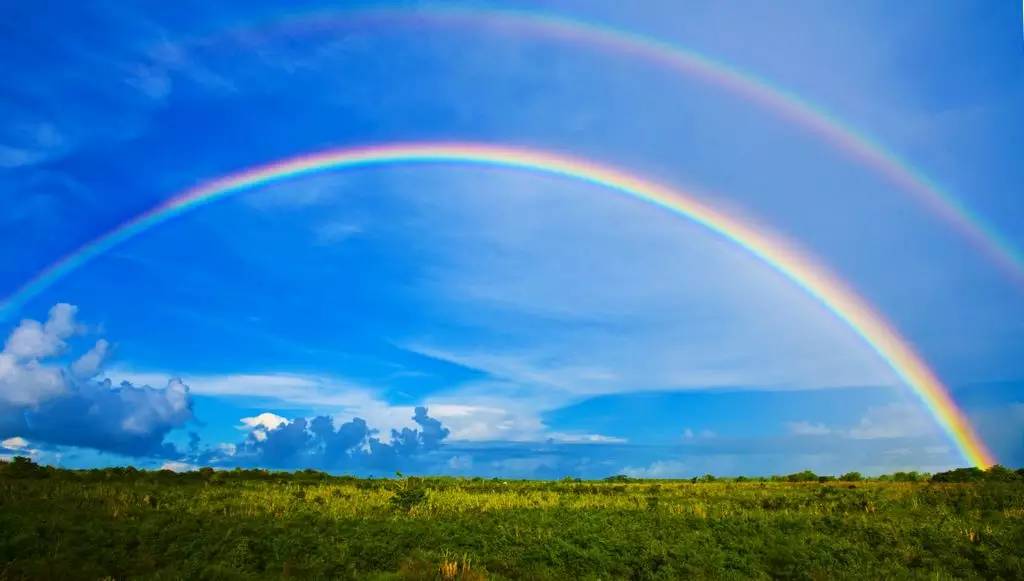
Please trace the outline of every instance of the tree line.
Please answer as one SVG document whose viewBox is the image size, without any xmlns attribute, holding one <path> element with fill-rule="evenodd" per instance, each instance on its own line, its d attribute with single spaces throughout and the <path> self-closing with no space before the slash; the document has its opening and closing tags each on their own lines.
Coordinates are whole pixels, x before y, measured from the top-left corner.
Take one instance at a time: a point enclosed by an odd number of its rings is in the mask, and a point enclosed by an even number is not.
<svg viewBox="0 0 1024 581">
<path fill-rule="evenodd" d="M 86 469 L 69 469 L 37 464 L 28 457 L 17 456 L 9 460 L 0 460 L 0 478 L 46 478 L 93 481 L 142 479 L 168 481 L 235 481 L 239 480 L 277 482 L 346 482 L 372 486 L 374 478 L 360 478 L 349 475 L 335 475 L 312 469 L 293 471 L 236 468 L 229 470 L 215 470 L 209 467 L 183 472 L 167 470 L 144 470 L 129 466 Z M 809 470 L 783 475 L 752 477 L 719 477 L 709 474 L 688 479 L 644 479 L 621 475 L 608 476 L 603 481 L 621 483 L 659 480 L 670 481 L 689 481 L 693 483 L 728 482 L 783 482 L 796 483 L 819 482 L 922 482 L 945 483 L 1024 482 L 1024 467 L 1014 470 L 997 464 L 985 469 L 975 467 L 959 468 L 932 474 L 914 471 L 902 471 L 874 476 L 865 476 L 854 470 L 838 476 L 817 474 Z M 433 481 L 461 481 L 481 482 L 488 480 L 480 477 L 464 478 L 441 476 L 429 478 Z M 566 477 L 562 482 L 583 482 L 579 478 Z M 491 478 L 494 482 L 505 481 L 509 479 Z M 402 478 L 402 473 L 396 473 L 397 478 Z"/>
</svg>

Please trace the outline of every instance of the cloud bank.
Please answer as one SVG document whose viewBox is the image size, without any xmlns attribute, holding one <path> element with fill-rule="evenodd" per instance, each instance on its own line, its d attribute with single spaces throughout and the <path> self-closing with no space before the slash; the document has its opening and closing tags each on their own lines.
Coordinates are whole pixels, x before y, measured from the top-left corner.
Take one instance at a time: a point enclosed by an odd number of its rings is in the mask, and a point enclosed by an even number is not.
<svg viewBox="0 0 1024 581">
<path fill-rule="evenodd" d="M 62 302 L 53 307 L 46 322 L 24 319 L 9 335 L 0 356 L 0 439 L 82 447 L 132 456 L 172 457 L 179 454 L 174 446 L 163 441 L 170 431 L 184 425 L 193 418 L 192 403 L 188 387 L 178 379 L 171 379 L 162 389 L 123 382 L 116 386 L 108 379 L 94 379 L 111 349 L 106 339 L 100 339 L 85 353 L 65 366 L 56 361 L 68 351 L 68 339 L 86 329 L 75 321 L 77 307 Z"/>
<path fill-rule="evenodd" d="M 228 466 L 254 466 L 287 469 L 315 468 L 325 470 L 370 469 L 392 470 L 419 456 L 439 449 L 451 432 L 438 420 L 429 416 L 427 407 L 415 407 L 412 420 L 419 427 L 391 430 L 389 439 L 385 441 L 378 436 L 379 430 L 370 427 L 363 418 L 356 417 L 336 427 L 332 417 L 321 415 L 311 419 L 301 418 L 290 420 L 269 412 L 241 419 L 242 426 L 251 430 L 243 442 L 237 445 L 204 451 L 197 458 L 198 463 Z"/>
</svg>

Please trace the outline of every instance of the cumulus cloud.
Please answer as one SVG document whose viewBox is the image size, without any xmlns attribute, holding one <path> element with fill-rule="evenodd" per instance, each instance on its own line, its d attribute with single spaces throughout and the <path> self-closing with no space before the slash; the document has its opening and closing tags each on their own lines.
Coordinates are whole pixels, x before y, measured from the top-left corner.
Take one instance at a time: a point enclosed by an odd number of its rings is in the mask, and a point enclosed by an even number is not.
<svg viewBox="0 0 1024 581">
<path fill-rule="evenodd" d="M 22 409 L 16 417 L 16 425 L 6 429 L 35 440 L 51 444 L 86 447 L 134 456 L 173 456 L 178 453 L 173 446 L 162 442 L 169 431 L 183 425 L 192 418 L 191 402 L 187 387 L 179 380 L 174 380 L 164 387 L 135 386 L 126 382 L 115 388 L 109 381 L 70 383 L 67 393 L 29 408 Z"/>
<path fill-rule="evenodd" d="M 311 419 L 297 418 L 290 421 L 275 414 L 265 413 L 242 419 L 242 425 L 252 429 L 245 440 L 229 449 L 208 450 L 199 456 L 201 462 L 214 464 L 266 466 L 276 468 L 313 468 L 326 469 L 367 468 L 390 469 L 396 467 L 399 459 L 409 459 L 438 449 L 451 432 L 438 420 L 429 416 L 426 407 L 416 407 L 412 419 L 418 427 L 391 431 L 389 441 L 384 441 L 378 436 L 379 431 L 370 427 L 364 419 L 356 417 L 335 427 L 334 419 L 328 416 L 317 416 Z"/>
<path fill-rule="evenodd" d="M 20 363 L 15 356 L 2 351 L 0 355 L 0 411 L 7 406 L 29 406 L 58 395 L 66 390 L 66 379 L 60 370 L 52 367 L 43 365 L 35 360 Z"/>
<path fill-rule="evenodd" d="M 48 360 L 64 353 L 68 347 L 66 340 L 84 328 L 75 321 L 77 307 L 62 303 L 52 307 L 46 323 L 25 319 L 11 332 L 0 355 L 0 438 L 25 438 L 40 443 L 83 447 L 135 456 L 169 457 L 178 454 L 176 448 L 162 441 L 171 430 L 183 425 L 192 418 L 192 405 L 188 386 L 173 378 L 160 388 L 123 382 L 116 386 L 108 379 L 100 381 L 92 379 L 99 371 L 109 351 L 109 342 L 99 339 L 91 349 L 64 368 Z"/>
<path fill-rule="evenodd" d="M 62 302 L 52 307 L 45 323 L 29 319 L 23 320 L 9 335 L 0 354 L 0 405 L 32 405 L 62 393 L 65 389 L 65 379 L 61 370 L 44 364 L 40 360 L 61 354 L 67 347 L 65 340 L 76 331 L 75 315 L 77 308 Z"/>
<path fill-rule="evenodd" d="M 72 363 L 71 368 L 72 373 L 77 377 L 82 378 L 90 378 L 96 375 L 99 371 L 108 354 L 109 348 L 109 343 L 104 339 L 99 339 L 94 346 L 94 347 L 80 357 Z"/>
<path fill-rule="evenodd" d="M 241 425 L 237 429 L 246 430 L 250 430 L 251 435 L 260 441 L 265 440 L 267 431 L 274 430 L 284 424 L 288 423 L 287 419 L 281 416 L 269 412 L 265 412 L 253 417 L 240 418 Z"/>
<path fill-rule="evenodd" d="M 77 308 L 68 304 L 60 303 L 51 308 L 48 320 L 44 323 L 28 319 L 23 320 L 7 339 L 4 352 L 22 360 L 43 358 L 58 354 L 66 347 L 64 340 L 73 334 L 76 328 L 74 319 Z"/>
</svg>

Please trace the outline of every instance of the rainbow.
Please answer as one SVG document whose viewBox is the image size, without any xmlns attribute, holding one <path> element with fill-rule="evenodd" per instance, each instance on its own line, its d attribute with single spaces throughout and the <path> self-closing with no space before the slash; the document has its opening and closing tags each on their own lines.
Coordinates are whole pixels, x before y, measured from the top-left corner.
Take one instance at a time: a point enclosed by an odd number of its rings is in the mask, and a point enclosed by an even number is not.
<svg viewBox="0 0 1024 581">
<path fill-rule="evenodd" d="M 881 175 L 911 195 L 941 219 L 963 235 L 970 243 L 1019 284 L 1024 284 L 1024 255 L 981 217 L 891 150 L 847 124 L 821 107 L 750 73 L 689 49 L 620 29 L 550 14 L 499 9 L 427 5 L 413 8 L 364 8 L 307 14 L 273 21 L 266 25 L 252 26 L 193 41 L 194 45 L 211 45 L 225 38 L 244 43 L 257 43 L 269 36 L 327 32 L 364 23 L 463 26 L 475 31 L 482 27 L 542 36 L 562 41 L 597 47 L 616 53 L 632 56 L 702 80 L 757 104 L 833 145 L 839 151 Z"/>
<path fill-rule="evenodd" d="M 138 234 L 186 212 L 225 197 L 284 180 L 337 169 L 398 164 L 457 163 L 517 169 L 574 179 L 636 198 L 693 221 L 734 242 L 798 285 L 857 333 L 880 355 L 915 393 L 970 464 L 985 468 L 995 461 L 934 372 L 886 320 L 837 277 L 779 237 L 710 206 L 688 193 L 647 181 L 609 167 L 541 151 L 468 143 L 417 143 L 329 150 L 295 157 L 230 174 L 186 190 L 90 242 L 46 268 L 0 306 L 9 311 L 95 257 Z"/>
</svg>

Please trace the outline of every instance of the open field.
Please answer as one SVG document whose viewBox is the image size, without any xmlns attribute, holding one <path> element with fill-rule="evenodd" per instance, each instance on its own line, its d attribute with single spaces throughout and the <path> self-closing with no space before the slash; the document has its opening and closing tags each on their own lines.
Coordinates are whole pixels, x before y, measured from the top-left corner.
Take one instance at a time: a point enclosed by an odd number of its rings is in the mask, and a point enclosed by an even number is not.
<svg viewBox="0 0 1024 581">
<path fill-rule="evenodd" d="M 0 578 L 195 578 L 308 577 L 406 579 L 485 578 L 577 579 L 764 578 L 1024 578 L 1024 483 L 1008 483 L 683 481 L 542 482 L 444 478 L 376 480 L 328 477 L 319 473 L 205 472 L 181 475 L 120 470 L 77 472 L 35 469 L 27 475 L 0 475 Z"/>
</svg>

